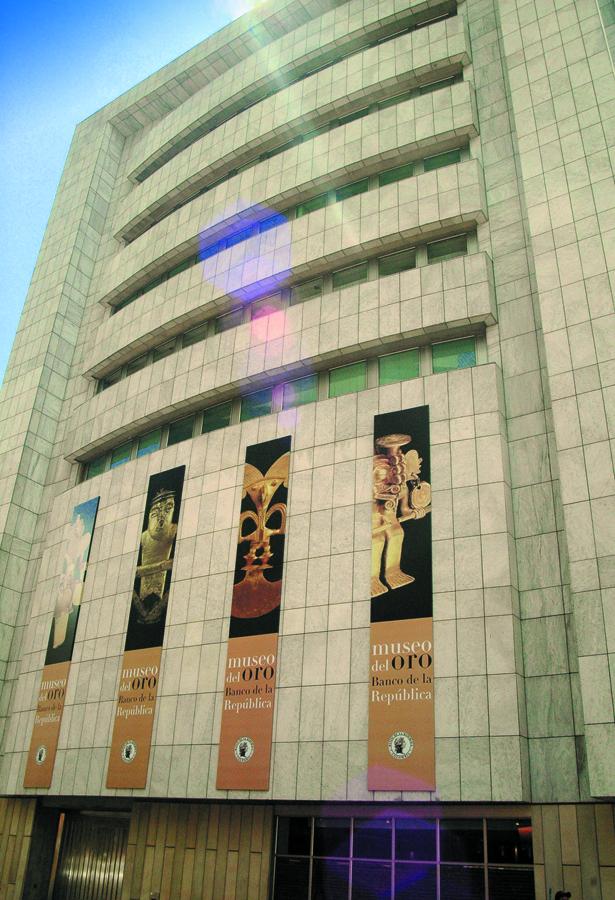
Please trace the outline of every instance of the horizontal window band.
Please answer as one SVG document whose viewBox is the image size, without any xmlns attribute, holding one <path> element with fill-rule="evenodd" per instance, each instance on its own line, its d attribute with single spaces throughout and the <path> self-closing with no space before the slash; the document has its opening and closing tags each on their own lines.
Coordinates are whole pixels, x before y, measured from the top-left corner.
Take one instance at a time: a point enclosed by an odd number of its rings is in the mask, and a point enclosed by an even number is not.
<svg viewBox="0 0 615 900">
<path fill-rule="evenodd" d="M 397 93 L 384 99 L 372 101 L 368 106 L 364 106 L 340 117 L 339 115 L 306 131 L 304 127 L 294 136 L 264 150 L 238 165 L 233 163 L 221 174 L 204 184 L 195 188 L 191 185 L 187 193 L 180 190 L 180 198 L 176 200 L 162 198 L 124 226 L 114 236 L 128 245 L 169 216 L 193 201 L 215 189 L 250 168 L 311 140 L 319 135 L 359 119 L 367 115 L 461 82 L 461 67 L 448 65 L 434 81 L 411 86 L 401 93 Z M 453 74 L 443 74 L 450 71 L 454 69 Z"/>
<path fill-rule="evenodd" d="M 310 76 L 371 47 L 381 44 L 398 37 L 402 34 L 423 28 L 456 15 L 457 9 L 457 0 L 442 0 L 444 1 L 418 13 L 414 11 L 405 16 L 401 16 L 384 26 L 380 24 L 376 32 L 369 33 L 357 41 L 351 41 L 350 45 L 340 53 L 339 48 L 335 47 L 321 54 L 317 59 L 293 66 L 294 71 L 285 80 L 283 84 L 275 83 L 272 87 L 264 86 L 260 87 L 241 100 L 235 101 L 227 100 L 227 108 L 210 115 L 170 143 L 135 169 L 128 178 L 140 184 L 177 155 L 209 132 L 219 127 L 256 104 L 276 94 L 280 91 Z"/>
<path fill-rule="evenodd" d="M 339 269 L 330 270 L 312 278 L 298 281 L 289 287 L 285 287 L 217 316 L 211 317 L 144 353 L 97 379 L 98 391 L 103 390 L 150 364 L 207 338 L 273 312 L 318 296 L 325 296 L 333 291 L 378 277 L 384 277 L 422 266 L 429 262 L 444 262 L 456 256 L 466 255 L 468 251 L 468 238 L 472 232 L 466 232 L 429 243 L 396 250 L 378 257 L 361 260 Z M 331 284 L 325 290 L 325 283 L 330 279 Z"/>
<path fill-rule="evenodd" d="M 404 165 L 378 171 L 372 175 L 316 194 L 298 204 L 270 214 L 248 224 L 244 221 L 226 227 L 220 236 L 201 247 L 198 252 L 193 252 L 137 289 L 111 305 L 112 316 L 167 281 L 195 265 L 223 251 L 319 209 L 389 184 L 422 174 L 424 160 L 420 158 Z M 430 172 L 461 162 L 467 155 L 467 144 L 461 144 L 451 149 L 428 158 L 431 162 Z"/>
<path fill-rule="evenodd" d="M 433 374 L 439 374 L 477 365 L 477 342 L 482 336 L 476 333 L 470 334 L 465 329 L 465 335 L 423 344 L 412 344 L 383 354 L 368 357 L 356 351 L 351 359 L 344 364 L 307 373 L 305 364 L 293 377 L 278 378 L 254 390 L 236 391 L 233 397 L 205 406 L 142 432 L 82 463 L 81 480 L 85 480 L 145 455 L 212 431 L 262 416 L 280 412 L 321 400 L 334 399 L 348 394 Z"/>
</svg>

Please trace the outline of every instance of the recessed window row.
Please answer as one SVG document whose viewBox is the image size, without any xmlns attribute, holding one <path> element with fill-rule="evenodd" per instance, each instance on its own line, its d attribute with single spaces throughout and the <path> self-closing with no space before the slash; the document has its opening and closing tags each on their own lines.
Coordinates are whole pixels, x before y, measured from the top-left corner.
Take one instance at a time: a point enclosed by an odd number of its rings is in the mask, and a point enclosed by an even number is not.
<svg viewBox="0 0 615 900">
<path fill-rule="evenodd" d="M 257 89 L 237 102 L 229 105 L 222 111 L 213 115 L 177 140 L 148 165 L 142 168 L 135 176 L 136 182 L 143 182 L 175 156 L 204 136 L 253 106 L 260 103 L 284 89 L 367 49 L 397 38 L 404 34 L 432 25 L 439 21 L 456 16 L 456 1 L 443 3 L 426 19 L 417 19 L 416 14 L 411 14 L 403 20 L 399 20 L 388 27 L 395 30 L 381 31 L 378 38 L 371 37 L 359 44 L 353 43 L 351 47 L 334 53 L 324 54 L 318 59 L 296 68 L 294 72 L 284 77 L 277 76 L 273 85 Z"/>
<path fill-rule="evenodd" d="M 410 177 L 458 163 L 469 156 L 467 146 L 460 146 L 449 150 L 428 156 L 382 172 L 376 175 L 359 179 L 320 194 L 281 212 L 277 212 L 246 227 L 233 226 L 229 233 L 200 248 L 197 253 L 193 253 L 121 300 L 111 308 L 111 315 L 115 314 L 152 290 L 189 268 L 227 249 L 253 237 L 271 230 L 295 218 L 299 218 L 308 213 L 367 191 L 393 183 Z M 354 116 L 365 115 L 366 111 L 360 111 Z"/>
<path fill-rule="evenodd" d="M 83 478 L 88 479 L 157 450 L 209 432 L 264 415 L 294 408 L 309 403 L 411 379 L 424 375 L 441 373 L 476 365 L 476 337 L 471 336 L 418 348 L 413 348 L 351 363 L 270 386 L 206 408 L 199 412 L 178 419 L 125 442 L 85 464 L 83 468 Z"/>
<path fill-rule="evenodd" d="M 337 117 L 314 129 L 302 133 L 274 148 L 257 155 L 241 165 L 230 170 L 215 181 L 185 196 L 172 206 L 167 208 L 163 207 L 151 221 L 143 222 L 139 228 L 135 227 L 124 239 L 127 245 L 167 217 L 192 201 L 216 188 L 242 172 L 247 170 L 292 148 L 313 139 L 321 134 L 364 117 L 370 113 L 390 107 L 402 102 L 436 91 L 462 81 L 462 73 L 458 72 L 454 75 L 427 83 L 359 109 L 341 117 Z"/>
<path fill-rule="evenodd" d="M 468 241 L 473 242 L 475 236 L 465 233 L 394 252 L 383 256 L 361 261 L 349 266 L 320 275 L 233 309 L 213 319 L 209 319 L 173 338 L 142 354 L 97 381 L 97 392 L 103 391 L 117 382 L 178 351 L 249 321 L 261 318 L 285 308 L 351 285 L 394 274 L 425 265 L 468 254 Z"/>
</svg>

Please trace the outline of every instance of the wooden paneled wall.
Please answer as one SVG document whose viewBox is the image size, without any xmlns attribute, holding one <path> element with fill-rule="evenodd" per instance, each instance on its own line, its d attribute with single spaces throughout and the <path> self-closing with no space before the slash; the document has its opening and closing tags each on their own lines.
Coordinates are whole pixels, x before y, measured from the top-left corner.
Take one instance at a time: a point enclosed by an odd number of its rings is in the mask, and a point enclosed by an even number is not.
<svg viewBox="0 0 615 900">
<path fill-rule="evenodd" d="M 5 900 L 19 900 L 22 895 L 24 881 L 30 846 L 36 801 L 22 798 L 0 798 L 0 896 Z"/>
<path fill-rule="evenodd" d="M 263 806 L 238 805 L 151 803 L 135 803 L 130 828 L 121 900 L 149 900 L 152 895 L 159 895 L 160 900 L 267 900 L 268 893 L 273 817 L 271 808 Z"/>
<path fill-rule="evenodd" d="M 534 832 L 534 849 L 536 892 L 537 900 L 552 900 L 557 890 L 565 889 L 571 892 L 573 900 L 612 900 L 615 896 L 615 805 L 604 804 L 535 805 L 532 809 L 532 821 Z"/>
</svg>

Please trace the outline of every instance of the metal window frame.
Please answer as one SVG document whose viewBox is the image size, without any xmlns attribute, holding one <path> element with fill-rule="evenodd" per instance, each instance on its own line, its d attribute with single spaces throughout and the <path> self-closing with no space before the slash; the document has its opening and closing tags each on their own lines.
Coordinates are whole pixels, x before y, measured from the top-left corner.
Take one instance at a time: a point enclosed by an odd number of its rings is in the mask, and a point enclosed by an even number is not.
<svg viewBox="0 0 615 900">
<path fill-rule="evenodd" d="M 348 887 L 347 900 L 352 898 L 354 862 L 391 863 L 391 898 L 395 898 L 397 872 L 396 867 L 398 863 L 412 865 L 430 865 L 435 867 L 436 881 L 436 900 L 449 900 L 442 895 L 441 876 L 442 869 L 462 866 L 482 871 L 483 879 L 483 900 L 489 900 L 489 872 L 493 870 L 524 871 L 534 874 L 536 862 L 512 864 L 490 863 L 488 857 L 488 820 L 519 818 L 533 820 L 528 810 L 518 816 L 489 814 L 486 810 L 478 815 L 469 815 L 463 811 L 457 816 L 440 809 L 425 817 L 427 821 L 435 823 L 436 841 L 435 858 L 430 860 L 414 860 L 398 859 L 396 855 L 396 842 L 397 820 L 405 818 L 398 810 L 390 811 L 391 824 L 391 854 L 388 860 L 365 857 L 354 857 L 355 820 L 369 818 L 369 810 L 363 810 L 358 814 L 352 813 L 344 815 L 340 810 L 339 816 L 321 816 L 315 812 L 297 813 L 293 815 L 276 813 L 272 847 L 271 886 L 271 897 L 275 896 L 278 858 L 289 859 L 309 859 L 307 895 L 311 899 L 313 884 L 313 864 L 315 859 L 348 861 Z M 475 819 L 481 822 L 483 857 L 481 862 L 446 861 L 442 859 L 441 838 L 441 821 L 455 821 Z M 349 855 L 341 857 L 329 856 L 314 856 L 315 821 L 320 818 L 340 819 L 349 820 Z M 309 855 L 277 852 L 281 818 L 305 818 L 310 820 Z"/>
</svg>

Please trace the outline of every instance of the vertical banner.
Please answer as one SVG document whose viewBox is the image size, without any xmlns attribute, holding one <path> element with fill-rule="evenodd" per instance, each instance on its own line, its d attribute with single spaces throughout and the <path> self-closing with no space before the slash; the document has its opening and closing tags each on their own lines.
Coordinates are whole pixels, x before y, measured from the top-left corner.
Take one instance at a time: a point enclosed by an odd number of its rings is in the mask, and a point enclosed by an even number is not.
<svg viewBox="0 0 615 900">
<path fill-rule="evenodd" d="M 150 476 L 124 652 L 121 668 L 118 698 L 107 778 L 107 788 L 144 788 L 146 784 L 159 677 L 159 672 L 183 486 L 185 465 Z"/>
<path fill-rule="evenodd" d="M 229 633 L 217 777 L 217 788 L 267 790 L 269 781 L 277 660 L 277 648 L 282 584 L 287 495 L 291 438 L 286 437 L 247 447 Z"/>
<path fill-rule="evenodd" d="M 73 651 L 76 631 L 95 522 L 100 498 L 96 497 L 74 507 L 68 534 L 62 549 L 62 564 L 55 595 L 55 605 L 28 757 L 23 787 L 50 788 L 65 700 L 66 687 Z"/>
<path fill-rule="evenodd" d="M 369 699 L 368 758 L 368 790 L 430 791 L 435 789 L 435 763 L 432 622 L 432 574 L 429 409 L 425 406 L 376 416 L 374 422 Z"/>
</svg>

